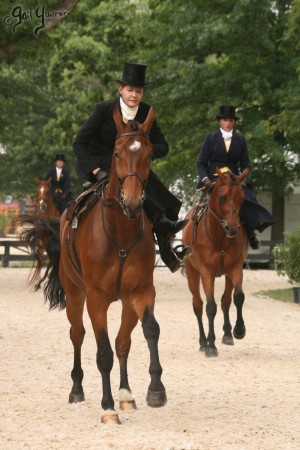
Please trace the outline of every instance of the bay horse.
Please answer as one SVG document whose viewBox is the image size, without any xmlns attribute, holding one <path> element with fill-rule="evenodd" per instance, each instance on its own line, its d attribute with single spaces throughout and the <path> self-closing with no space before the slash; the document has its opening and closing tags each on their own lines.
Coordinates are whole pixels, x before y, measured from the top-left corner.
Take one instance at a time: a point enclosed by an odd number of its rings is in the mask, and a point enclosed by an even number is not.
<svg viewBox="0 0 300 450">
<path fill-rule="evenodd" d="M 215 300 L 214 291 L 215 278 L 225 274 L 225 289 L 221 299 L 221 303 L 224 319 L 222 344 L 233 345 L 232 327 L 230 322 L 229 311 L 232 300 L 232 293 L 237 312 L 237 318 L 233 333 L 236 339 L 244 338 L 246 330 L 242 314 L 242 309 L 244 301 L 244 293 L 242 288 L 243 278 L 243 266 L 248 250 L 248 239 L 246 230 L 239 220 L 240 213 L 245 196 L 242 182 L 247 176 L 250 170 L 246 169 L 241 175 L 237 176 L 230 172 L 224 173 L 217 167 L 218 178 L 210 194 L 207 207 L 202 210 L 196 206 L 186 216 L 191 219 L 183 231 L 183 243 L 192 248 L 192 254 L 189 259 L 185 261 L 185 266 L 189 289 L 192 295 L 193 309 L 197 319 L 200 336 L 199 340 L 200 348 L 208 357 L 219 355 L 215 343 L 214 319 L 217 311 L 217 305 Z M 206 297 L 206 311 L 208 319 L 208 335 L 205 334 L 202 318 L 203 312 L 203 303 L 200 293 L 200 280 Z"/>
<path fill-rule="evenodd" d="M 60 217 L 61 214 L 56 205 L 53 198 L 50 187 L 51 178 L 44 180 L 40 180 L 36 176 L 35 181 L 37 185 L 36 191 L 37 211 L 38 215 L 45 218 L 50 217 Z"/>
<path fill-rule="evenodd" d="M 69 397 L 69 403 L 81 402 L 85 400 L 82 384 L 83 372 L 81 365 L 81 349 L 85 333 L 83 322 L 83 313 L 85 301 L 97 344 L 97 365 L 102 378 L 102 387 L 103 393 L 101 422 L 121 423 L 115 408 L 111 388 L 110 375 L 113 365 L 113 353 L 108 335 L 107 322 L 107 314 L 110 304 L 116 300 L 121 299 L 122 305 L 121 325 L 115 341 L 115 348 L 120 367 L 119 404 L 122 410 L 136 409 L 136 405 L 129 386 L 127 371 L 127 361 L 131 345 L 131 334 L 140 319 L 150 353 L 150 364 L 149 371 L 151 379 L 146 398 L 148 405 L 152 407 L 162 407 L 167 401 L 165 388 L 161 380 L 162 369 L 159 358 L 158 343 L 160 329 L 154 315 L 154 308 L 156 292 L 153 282 L 153 275 L 155 263 L 155 245 L 151 224 L 143 209 L 146 182 L 149 175 L 152 156 L 152 146 L 149 135 L 155 116 L 153 105 L 144 123 L 133 122 L 125 124 L 117 107 L 114 110 L 113 114 L 117 129 L 117 134 L 108 184 L 103 190 L 103 198 L 99 195 L 96 203 L 90 211 L 81 217 L 77 229 L 72 220 L 68 223 L 65 212 L 61 217 L 60 236 L 60 252 L 55 256 L 52 251 L 51 237 L 55 237 L 57 226 L 55 219 L 47 220 L 31 219 L 35 240 L 32 235 L 32 229 L 23 227 L 20 239 L 35 251 L 39 270 L 34 274 L 37 281 L 45 255 L 38 249 L 38 243 L 41 238 L 50 257 L 47 268 L 48 280 L 44 287 L 45 298 L 50 301 L 50 308 L 65 308 L 71 326 L 70 336 L 74 349 L 74 364 L 71 373 L 73 384 Z M 23 225 L 28 225 L 28 217 L 18 220 Z M 35 286 L 39 287 L 41 281 Z"/>
</svg>

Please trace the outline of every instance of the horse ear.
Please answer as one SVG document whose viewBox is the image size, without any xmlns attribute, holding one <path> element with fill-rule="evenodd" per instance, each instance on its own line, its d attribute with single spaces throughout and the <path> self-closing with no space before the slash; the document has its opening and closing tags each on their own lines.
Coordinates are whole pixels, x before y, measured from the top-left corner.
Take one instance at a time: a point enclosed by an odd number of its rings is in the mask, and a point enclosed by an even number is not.
<svg viewBox="0 0 300 450">
<path fill-rule="evenodd" d="M 113 116 L 118 132 L 122 132 L 126 126 L 122 119 L 122 118 L 121 114 L 117 105 L 115 105 L 114 108 L 113 112 Z"/>
<path fill-rule="evenodd" d="M 249 168 L 246 168 L 242 173 L 242 174 L 237 177 L 237 181 L 240 183 L 247 177 L 250 172 Z"/>
<path fill-rule="evenodd" d="M 51 182 L 51 177 L 49 177 L 46 181 L 47 184 L 50 184 Z"/>
<path fill-rule="evenodd" d="M 35 177 L 35 182 L 38 184 L 40 184 L 40 182 L 39 178 Z"/>
<path fill-rule="evenodd" d="M 144 133 L 149 134 L 150 131 L 153 123 L 155 119 L 155 111 L 153 105 L 152 105 L 149 110 L 147 117 L 143 124 L 141 124 L 141 129 Z"/>
</svg>

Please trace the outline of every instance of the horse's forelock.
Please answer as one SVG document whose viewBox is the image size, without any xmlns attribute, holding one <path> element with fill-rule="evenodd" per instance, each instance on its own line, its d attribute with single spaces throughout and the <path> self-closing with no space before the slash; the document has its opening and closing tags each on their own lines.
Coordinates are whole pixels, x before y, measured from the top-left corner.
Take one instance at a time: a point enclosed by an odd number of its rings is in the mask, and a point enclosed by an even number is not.
<svg viewBox="0 0 300 450">
<path fill-rule="evenodd" d="M 130 126 L 133 132 L 134 130 L 134 132 L 138 131 L 138 122 L 134 120 L 129 120 L 128 123 Z"/>
<path fill-rule="evenodd" d="M 235 182 L 236 180 L 236 175 L 234 173 L 230 172 L 229 173 L 231 180 Z"/>
</svg>

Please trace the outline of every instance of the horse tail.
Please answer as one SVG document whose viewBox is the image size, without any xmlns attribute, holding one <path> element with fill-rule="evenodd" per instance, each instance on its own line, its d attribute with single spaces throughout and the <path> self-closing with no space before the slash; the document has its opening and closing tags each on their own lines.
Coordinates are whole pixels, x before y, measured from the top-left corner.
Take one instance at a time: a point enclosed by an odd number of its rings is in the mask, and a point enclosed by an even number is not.
<svg viewBox="0 0 300 450">
<path fill-rule="evenodd" d="M 29 284 L 33 286 L 35 291 L 41 288 L 41 284 L 44 282 L 43 290 L 45 302 L 49 301 L 50 309 L 64 309 L 66 305 L 65 294 L 59 278 L 60 241 L 60 218 L 52 218 L 44 219 L 23 214 L 19 216 L 15 219 L 15 225 L 17 230 L 17 235 L 21 243 L 27 247 L 34 258 L 33 271 L 30 275 Z M 45 268 L 44 274 L 41 273 L 43 268 Z"/>
</svg>

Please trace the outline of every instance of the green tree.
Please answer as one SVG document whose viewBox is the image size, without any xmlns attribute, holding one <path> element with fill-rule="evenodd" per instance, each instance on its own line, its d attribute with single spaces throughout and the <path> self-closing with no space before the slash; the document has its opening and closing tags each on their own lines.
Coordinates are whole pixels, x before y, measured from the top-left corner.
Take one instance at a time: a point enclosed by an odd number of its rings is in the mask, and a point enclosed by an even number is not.
<svg viewBox="0 0 300 450">
<path fill-rule="evenodd" d="M 238 114 L 241 118 L 237 129 L 246 135 L 253 163 L 252 180 L 257 190 L 273 192 L 275 215 L 280 227 L 275 229 L 274 238 L 282 237 L 282 197 L 290 193 L 299 174 L 299 161 L 300 147 L 297 137 L 299 124 L 299 1 L 244 0 L 232 1 L 215 0 L 210 2 L 190 0 L 184 3 L 177 0 L 162 2 L 152 0 L 150 4 L 152 21 L 148 21 L 148 34 L 153 36 L 152 41 L 148 39 L 143 52 L 153 71 L 156 88 L 151 96 L 164 118 L 163 126 L 167 128 L 172 150 L 169 160 L 159 163 L 157 170 L 170 183 L 175 182 L 186 202 L 192 201 L 196 178 L 196 162 L 201 142 L 208 131 L 216 128 L 215 117 L 220 104 L 233 104 L 238 106 Z"/>
</svg>

